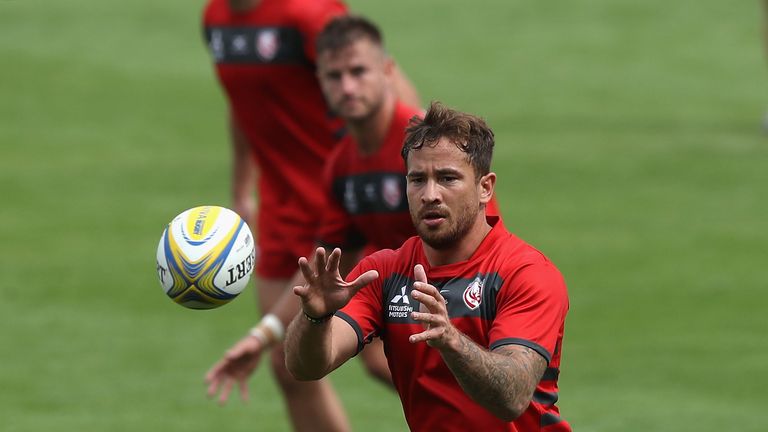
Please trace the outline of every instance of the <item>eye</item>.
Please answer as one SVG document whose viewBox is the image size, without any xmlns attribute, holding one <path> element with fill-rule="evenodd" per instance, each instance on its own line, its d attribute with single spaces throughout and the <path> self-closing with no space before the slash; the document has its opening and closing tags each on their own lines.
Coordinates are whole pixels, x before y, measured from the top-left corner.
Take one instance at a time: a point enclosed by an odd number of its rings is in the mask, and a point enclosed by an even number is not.
<svg viewBox="0 0 768 432">
<path fill-rule="evenodd" d="M 358 77 L 362 75 L 366 72 L 366 68 L 361 66 L 358 66 L 351 69 L 351 74 L 356 77 Z"/>
<path fill-rule="evenodd" d="M 412 184 L 417 185 L 422 184 L 424 181 L 424 177 L 420 176 L 409 176 L 408 178 L 408 182 Z"/>
<path fill-rule="evenodd" d="M 326 79 L 334 81 L 336 81 L 340 80 L 341 76 L 341 73 L 339 72 L 333 71 L 335 72 L 327 72 L 325 75 Z"/>
<path fill-rule="evenodd" d="M 439 178 L 439 180 L 440 182 L 445 183 L 450 183 L 454 182 L 458 180 L 458 177 L 453 175 L 444 175 Z"/>
</svg>

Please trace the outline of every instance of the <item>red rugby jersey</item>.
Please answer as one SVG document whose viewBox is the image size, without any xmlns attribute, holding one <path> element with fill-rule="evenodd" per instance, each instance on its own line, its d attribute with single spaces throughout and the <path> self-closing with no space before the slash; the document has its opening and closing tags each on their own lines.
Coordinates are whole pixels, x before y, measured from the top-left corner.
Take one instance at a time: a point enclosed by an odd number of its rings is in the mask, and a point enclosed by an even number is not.
<svg viewBox="0 0 768 432">
<path fill-rule="evenodd" d="M 558 398 L 558 380 L 564 324 L 569 304 L 565 284 L 557 268 L 541 253 L 506 230 L 498 217 L 487 217 L 492 229 L 469 260 L 439 267 L 430 267 L 424 254 L 421 240 L 417 237 L 410 238 L 397 250 L 383 250 L 365 258 L 349 275 L 348 281 L 373 268 L 379 272 L 380 278 L 362 289 L 337 315 L 349 323 L 359 336 L 359 349 L 374 336 L 380 336 L 384 341 L 388 362 L 410 429 L 416 431 L 571 431 L 569 424 L 560 418 L 556 402 Z M 412 344 L 408 341 L 409 336 L 423 331 L 423 326 L 411 319 L 410 313 L 420 305 L 409 296 L 414 281 L 413 269 L 416 264 L 424 265 L 429 282 L 438 288 L 446 299 L 451 322 L 463 333 L 482 346 L 491 349 L 508 344 L 518 344 L 530 347 L 547 359 L 548 368 L 537 386 L 532 402 L 522 415 L 512 423 L 504 422 L 473 401 L 464 393 L 437 350 L 424 343 Z"/>
<path fill-rule="evenodd" d="M 343 125 L 340 120 L 332 118 L 315 77 L 315 38 L 331 18 L 346 12 L 346 6 L 338 0 L 261 0 L 253 10 L 242 14 L 232 13 L 226 0 L 210 0 L 204 11 L 204 32 L 220 82 L 228 98 L 233 117 L 248 139 L 261 172 L 258 191 L 261 207 L 280 214 L 275 221 L 294 226 L 310 223 L 317 218 L 317 212 L 322 202 L 322 189 L 320 177 L 325 161 L 339 138 Z"/>
<path fill-rule="evenodd" d="M 402 245 L 404 241 L 417 234 L 409 213 L 406 192 L 406 170 L 401 151 L 405 137 L 405 131 L 411 117 L 424 115 L 421 110 L 397 102 L 392 120 L 383 144 L 373 155 L 362 155 L 352 136 L 346 135 L 333 152 L 325 168 L 325 191 L 326 199 L 321 226 L 318 237 L 319 243 L 325 246 L 358 249 L 364 247 L 367 255 L 381 249 L 394 249 Z M 495 197 L 488 206 L 487 215 L 499 215 L 498 206 Z"/>
</svg>

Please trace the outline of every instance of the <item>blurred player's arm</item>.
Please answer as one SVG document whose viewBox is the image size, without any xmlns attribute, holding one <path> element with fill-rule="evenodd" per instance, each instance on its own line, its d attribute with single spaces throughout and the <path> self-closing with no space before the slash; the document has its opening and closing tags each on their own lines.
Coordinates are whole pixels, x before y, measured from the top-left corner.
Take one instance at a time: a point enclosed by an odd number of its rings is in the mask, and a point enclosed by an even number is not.
<svg viewBox="0 0 768 432">
<path fill-rule="evenodd" d="M 392 74 L 392 84 L 395 94 L 399 100 L 406 105 L 417 108 L 422 106 L 419 95 L 415 87 L 399 66 L 395 62 Z"/>
<path fill-rule="evenodd" d="M 301 303 L 299 299 L 289 288 L 262 320 L 225 353 L 223 357 L 207 372 L 205 379 L 208 386 L 207 392 L 209 397 L 213 397 L 218 393 L 219 403 L 226 403 L 235 384 L 239 387 L 241 399 L 245 400 L 249 399 L 247 381 L 258 366 L 262 354 L 276 344 L 282 342 L 285 328 L 294 316 L 301 311 Z M 341 258 L 339 266 L 341 273 L 346 275 L 359 260 L 362 250 L 344 254 Z M 305 284 L 304 277 L 298 269 L 291 281 L 290 287 Z M 384 364 L 382 371 L 375 369 L 376 377 L 385 382 L 391 379 L 383 372 L 388 370 Z"/>
<path fill-rule="evenodd" d="M 425 328 L 424 332 L 412 335 L 408 340 L 412 343 L 425 342 L 440 351 L 442 357 L 464 391 L 468 395 L 476 402 L 504 421 L 512 421 L 521 415 L 530 403 L 533 393 L 547 366 L 547 360 L 534 350 L 525 346 L 512 344 L 502 346 L 490 351 L 480 346 L 453 326 L 448 315 L 444 299 L 435 287 L 427 283 L 426 275 L 422 266 L 418 264 L 414 271 L 416 280 L 411 296 L 421 303 L 420 312 L 413 312 L 413 319 L 423 324 Z"/>
<path fill-rule="evenodd" d="M 253 230 L 254 224 L 253 224 L 256 211 L 255 188 L 258 175 L 258 170 L 251 153 L 251 146 L 243 132 L 230 112 L 229 121 L 229 126 L 232 145 L 232 187 L 233 207 L 236 213 L 240 215 Z"/>
<path fill-rule="evenodd" d="M 304 256 L 298 262 L 306 283 L 302 286 L 297 286 L 292 290 L 301 300 L 301 310 L 289 325 L 284 346 L 287 369 L 299 380 L 315 380 L 323 377 L 351 358 L 357 351 L 358 338 L 351 326 L 340 318 L 333 316 L 335 312 L 345 306 L 359 289 L 378 278 L 378 273 L 373 270 L 367 271 L 351 282 L 345 281 L 339 274 L 340 249 L 336 249 L 327 256 L 324 248 L 318 248 L 315 252 L 312 266 Z"/>
</svg>

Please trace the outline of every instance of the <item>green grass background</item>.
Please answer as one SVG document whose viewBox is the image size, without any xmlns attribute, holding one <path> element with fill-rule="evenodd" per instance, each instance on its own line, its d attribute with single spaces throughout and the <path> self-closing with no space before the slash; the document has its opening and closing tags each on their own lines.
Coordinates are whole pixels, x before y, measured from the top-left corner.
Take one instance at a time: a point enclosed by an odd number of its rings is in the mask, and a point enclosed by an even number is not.
<svg viewBox="0 0 768 432">
<path fill-rule="evenodd" d="M 560 400 L 561 413 L 579 431 L 767 431 L 768 299 L 768 139 L 759 128 L 767 103 L 759 2 L 557 0 L 549 2 L 401 0 L 350 0 L 351 7 L 374 18 L 383 26 L 390 49 L 427 100 L 436 99 L 487 118 L 497 134 L 498 191 L 507 226 L 552 257 L 569 283 L 571 302 L 564 347 Z M 0 0 L 0 383 L 0 431 L 284 431 L 289 425 L 267 368 L 261 368 L 251 382 L 252 401 L 220 407 L 204 398 L 203 373 L 255 320 L 252 292 L 219 310 L 200 312 L 179 308 L 162 295 L 155 276 L 154 251 L 164 225 L 181 210 L 203 203 L 228 205 L 229 155 L 224 123 L 225 106 L 200 35 L 201 0 L 133 1 L 129 2 Z M 367 378 L 356 360 L 333 375 L 356 431 L 405 430 L 398 399 Z"/>
</svg>

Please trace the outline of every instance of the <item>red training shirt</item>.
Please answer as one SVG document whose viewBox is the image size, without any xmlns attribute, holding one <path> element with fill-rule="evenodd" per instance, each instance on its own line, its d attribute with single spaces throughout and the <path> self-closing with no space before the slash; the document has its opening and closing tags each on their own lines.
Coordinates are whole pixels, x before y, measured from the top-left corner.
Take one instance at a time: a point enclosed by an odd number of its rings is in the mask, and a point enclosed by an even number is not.
<svg viewBox="0 0 768 432">
<path fill-rule="evenodd" d="M 565 283 L 556 267 L 541 253 L 506 230 L 498 217 L 487 217 L 493 228 L 468 261 L 431 268 L 425 256 L 421 240 L 417 237 L 410 238 L 398 250 L 383 250 L 365 258 L 348 276 L 348 281 L 373 268 L 381 274 L 377 280 L 360 290 L 337 315 L 349 323 L 358 334 L 359 350 L 376 335 L 383 339 L 388 362 L 410 429 L 414 431 L 571 431 L 569 424 L 560 418 L 556 403 L 558 396 L 557 378 L 559 371 L 564 324 L 569 304 Z M 504 422 L 476 403 L 463 391 L 437 350 L 424 343 L 410 344 L 408 336 L 424 331 L 423 326 L 411 319 L 411 311 L 418 310 L 419 304 L 409 296 L 414 281 L 413 269 L 416 264 L 424 265 L 429 283 L 437 287 L 446 299 L 451 322 L 459 330 L 481 346 L 490 349 L 509 344 L 519 344 L 532 348 L 547 360 L 548 368 L 537 386 L 532 402 L 522 415 L 512 423 Z"/>
</svg>

